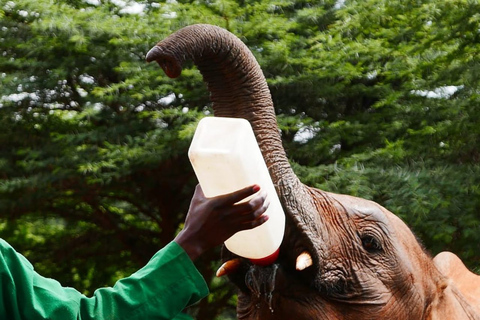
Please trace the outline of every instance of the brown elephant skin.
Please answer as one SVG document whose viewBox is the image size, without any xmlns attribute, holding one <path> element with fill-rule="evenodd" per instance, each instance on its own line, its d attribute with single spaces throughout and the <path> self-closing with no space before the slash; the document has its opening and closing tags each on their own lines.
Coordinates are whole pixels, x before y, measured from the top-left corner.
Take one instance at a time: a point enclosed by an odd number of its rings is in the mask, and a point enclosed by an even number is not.
<svg viewBox="0 0 480 320">
<path fill-rule="evenodd" d="M 275 264 L 265 267 L 253 265 L 246 260 L 228 277 L 239 289 L 237 315 L 239 319 L 285 320 L 338 319 L 397 319 L 401 320 L 438 319 L 480 319 L 480 277 L 470 272 L 456 256 L 450 253 L 441 253 L 434 259 L 424 250 L 406 224 L 395 215 L 376 203 L 351 196 L 335 194 L 308 187 L 301 183 L 291 168 L 281 142 L 270 92 L 263 74 L 253 54 L 238 38 L 224 29 L 208 25 L 194 25 L 179 30 L 153 47 L 147 55 L 147 61 L 156 61 L 171 78 L 180 76 L 183 63 L 191 59 L 201 72 L 210 92 L 215 116 L 240 117 L 249 120 L 253 128 L 286 214 L 287 224 L 279 258 Z M 312 265 L 299 271 L 295 260 L 303 252 L 310 253 Z M 223 256 L 225 261 L 236 257 L 225 249 Z"/>
</svg>

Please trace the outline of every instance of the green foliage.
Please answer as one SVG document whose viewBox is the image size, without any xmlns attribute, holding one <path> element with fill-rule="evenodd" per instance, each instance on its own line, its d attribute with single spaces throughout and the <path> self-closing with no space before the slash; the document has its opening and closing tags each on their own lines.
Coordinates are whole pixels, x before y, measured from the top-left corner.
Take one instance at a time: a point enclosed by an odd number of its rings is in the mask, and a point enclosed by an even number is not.
<svg viewBox="0 0 480 320">
<path fill-rule="evenodd" d="M 89 294 L 99 286 L 108 285 L 142 266 L 156 250 L 170 241 L 181 227 L 196 181 L 185 155 L 197 121 L 209 112 L 208 94 L 196 68 L 186 68 L 179 79 L 170 80 L 154 65 L 144 63 L 145 54 L 157 42 L 180 27 L 195 23 L 212 23 L 228 29 L 246 43 L 258 59 L 270 85 L 285 146 L 295 170 L 305 183 L 329 191 L 345 193 L 377 201 L 404 219 L 433 254 L 445 249 L 455 251 L 470 267 L 479 270 L 480 216 L 479 178 L 480 144 L 479 51 L 480 5 L 475 1 L 460 0 L 438 1 L 323 1 L 293 0 L 259 1 L 243 0 L 138 2 L 142 13 L 130 13 L 116 2 L 28 0 L 12 1 L 0 0 L 0 217 L 0 235 L 33 261 L 38 271 Z M 199 268 L 211 285 L 212 295 L 189 311 L 199 319 L 234 318 L 235 290 L 224 281 L 213 277 L 219 255 L 215 250 L 198 262 Z"/>
</svg>

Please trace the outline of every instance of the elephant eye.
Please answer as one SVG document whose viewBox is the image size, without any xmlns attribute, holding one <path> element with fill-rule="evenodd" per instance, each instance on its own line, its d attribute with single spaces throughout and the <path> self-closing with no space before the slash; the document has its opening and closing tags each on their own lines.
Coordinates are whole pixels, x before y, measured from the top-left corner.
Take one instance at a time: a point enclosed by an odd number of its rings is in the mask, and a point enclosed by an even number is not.
<svg viewBox="0 0 480 320">
<path fill-rule="evenodd" d="M 371 253 L 377 253 L 381 251 L 382 251 L 382 247 L 379 241 L 375 237 L 368 235 L 363 235 L 361 238 L 363 248 L 367 251 Z"/>
</svg>

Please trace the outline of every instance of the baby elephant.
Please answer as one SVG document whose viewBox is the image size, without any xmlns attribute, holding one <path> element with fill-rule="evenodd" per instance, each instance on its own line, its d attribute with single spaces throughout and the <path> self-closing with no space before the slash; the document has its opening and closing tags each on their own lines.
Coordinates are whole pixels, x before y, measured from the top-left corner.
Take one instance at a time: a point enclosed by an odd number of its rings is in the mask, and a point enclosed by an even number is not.
<svg viewBox="0 0 480 320">
<path fill-rule="evenodd" d="M 224 250 L 225 265 L 220 273 L 227 274 L 239 290 L 237 313 L 239 319 L 285 320 L 340 319 L 397 319 L 401 320 L 438 319 L 447 320 L 480 319 L 480 278 L 467 270 L 463 264 L 454 254 L 443 252 L 433 259 L 423 249 L 407 226 L 395 215 L 376 203 L 354 197 L 326 192 L 303 185 L 296 176 L 290 166 L 282 145 L 270 93 L 262 71 L 250 50 L 235 36 L 223 29 L 208 25 L 193 25 L 180 30 L 153 47 L 147 55 L 147 61 L 156 61 L 171 78 L 180 76 L 183 63 L 191 59 L 199 69 L 207 83 L 216 116 L 246 118 L 251 124 L 286 214 L 287 224 L 278 260 L 271 266 L 257 266 Z"/>
</svg>

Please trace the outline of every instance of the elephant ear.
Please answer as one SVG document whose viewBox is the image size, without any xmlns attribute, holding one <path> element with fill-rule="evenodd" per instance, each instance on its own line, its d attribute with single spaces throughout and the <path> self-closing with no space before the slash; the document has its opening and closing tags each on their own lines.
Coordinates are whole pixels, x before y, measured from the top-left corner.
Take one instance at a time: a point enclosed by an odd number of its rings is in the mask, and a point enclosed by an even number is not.
<svg viewBox="0 0 480 320">
<path fill-rule="evenodd" d="M 480 276 L 475 274 L 468 270 L 458 256 L 450 252 L 440 252 L 434 259 L 434 263 L 438 270 L 454 285 L 473 308 L 480 314 Z"/>
</svg>

